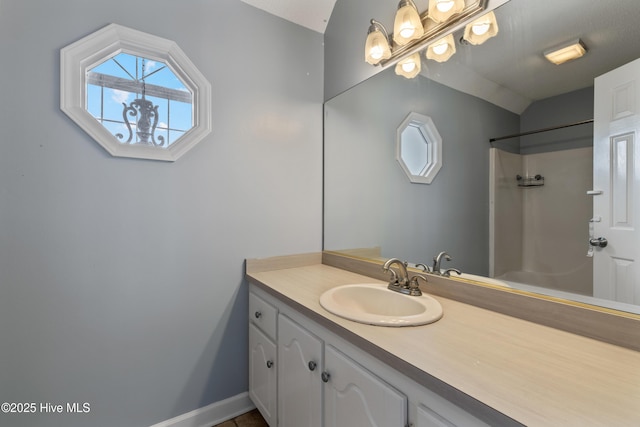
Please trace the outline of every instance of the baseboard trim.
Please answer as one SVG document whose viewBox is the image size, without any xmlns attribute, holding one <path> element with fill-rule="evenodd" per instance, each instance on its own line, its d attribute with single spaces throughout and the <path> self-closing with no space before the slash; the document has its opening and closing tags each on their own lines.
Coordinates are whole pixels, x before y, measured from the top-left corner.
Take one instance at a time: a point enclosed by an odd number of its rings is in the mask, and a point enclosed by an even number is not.
<svg viewBox="0 0 640 427">
<path fill-rule="evenodd" d="M 251 411 L 255 406 L 250 399 L 248 391 L 226 399 L 197 409 L 151 426 L 152 427 L 210 427 L 228 420 L 244 413 Z"/>
</svg>

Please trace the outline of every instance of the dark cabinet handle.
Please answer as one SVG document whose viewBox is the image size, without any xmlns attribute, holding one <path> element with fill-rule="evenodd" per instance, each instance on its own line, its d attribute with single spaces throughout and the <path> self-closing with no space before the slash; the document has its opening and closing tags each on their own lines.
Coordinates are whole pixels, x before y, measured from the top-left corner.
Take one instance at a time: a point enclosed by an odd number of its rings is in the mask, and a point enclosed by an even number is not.
<svg viewBox="0 0 640 427">
<path fill-rule="evenodd" d="M 330 374 L 328 372 L 324 371 L 323 373 L 322 371 L 321 377 L 322 381 L 326 383 L 328 382 L 330 378 Z"/>
<path fill-rule="evenodd" d="M 269 360 L 266 363 L 267 368 L 271 368 L 274 364 L 273 361 Z"/>
<path fill-rule="evenodd" d="M 262 315 L 263 314 L 259 311 L 256 311 L 254 315 L 256 319 L 259 319 Z"/>
<path fill-rule="evenodd" d="M 310 371 L 314 371 L 316 369 L 317 365 L 315 361 L 309 361 L 308 363 L 308 367 Z"/>
</svg>

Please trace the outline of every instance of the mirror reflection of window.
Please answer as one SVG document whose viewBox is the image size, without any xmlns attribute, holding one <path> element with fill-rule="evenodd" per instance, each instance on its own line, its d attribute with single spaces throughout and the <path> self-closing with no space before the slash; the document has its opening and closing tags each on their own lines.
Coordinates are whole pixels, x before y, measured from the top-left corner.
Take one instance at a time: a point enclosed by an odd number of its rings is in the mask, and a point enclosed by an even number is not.
<svg viewBox="0 0 640 427">
<path fill-rule="evenodd" d="M 396 159 L 407 176 L 412 183 L 430 184 L 438 173 L 442 165 L 441 154 L 442 140 L 431 118 L 412 111 L 397 128 L 396 139 Z"/>
<path fill-rule="evenodd" d="M 87 71 L 86 88 L 86 110 L 108 130 L 120 143 L 156 146 L 160 148 L 168 148 L 193 127 L 193 95 L 186 86 L 165 63 L 151 59 L 125 53 L 119 53 Z"/>
<path fill-rule="evenodd" d="M 412 123 L 402 132 L 401 141 L 402 146 L 401 151 L 401 155 L 402 159 L 412 175 L 424 175 L 426 169 L 431 161 L 430 151 L 426 140 L 424 136 L 421 132 L 418 125 Z"/>
</svg>

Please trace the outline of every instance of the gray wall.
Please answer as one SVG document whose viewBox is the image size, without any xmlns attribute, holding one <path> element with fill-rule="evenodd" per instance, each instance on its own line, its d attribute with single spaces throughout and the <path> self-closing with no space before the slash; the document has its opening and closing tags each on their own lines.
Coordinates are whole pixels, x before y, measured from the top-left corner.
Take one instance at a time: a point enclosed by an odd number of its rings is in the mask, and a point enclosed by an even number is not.
<svg viewBox="0 0 640 427">
<path fill-rule="evenodd" d="M 371 19 L 374 18 L 383 24 L 391 32 L 398 2 L 385 0 L 337 0 L 325 32 L 325 75 L 324 98 L 328 100 L 381 71 L 381 66 L 373 67 L 364 61 L 364 45 Z M 426 0 L 415 1 L 419 10 L 426 10 Z"/>
<path fill-rule="evenodd" d="M 524 132 L 575 123 L 594 118 L 594 87 L 589 87 L 534 102 L 521 114 L 520 124 L 521 132 Z M 527 154 L 588 147 L 593 146 L 593 124 L 585 124 L 521 137 L 519 143 L 521 154 Z M 518 140 L 512 142 L 517 145 Z"/>
<path fill-rule="evenodd" d="M 0 5 L 0 94 L 0 297 L 0 402 L 90 402 L 91 412 L 85 415 L 0 415 L 0 426 L 147 426 L 247 391 L 247 291 L 243 268 L 243 259 L 321 250 L 323 49 L 322 35 L 276 18 L 237 0 L 113 0 L 106 2 L 79 0 L 1 0 Z M 213 86 L 213 133 L 175 163 L 113 158 L 59 110 L 59 49 L 112 22 L 176 41 Z M 250 28 L 250 35 L 235 34 L 239 28 Z"/>
</svg>

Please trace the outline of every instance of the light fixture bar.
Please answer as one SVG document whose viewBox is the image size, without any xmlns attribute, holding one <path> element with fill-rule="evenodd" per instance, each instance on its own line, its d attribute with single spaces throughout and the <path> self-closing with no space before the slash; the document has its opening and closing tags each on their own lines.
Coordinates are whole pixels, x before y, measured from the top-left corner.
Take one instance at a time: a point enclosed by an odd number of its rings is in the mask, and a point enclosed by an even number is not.
<svg viewBox="0 0 640 427">
<path fill-rule="evenodd" d="M 474 18 L 481 15 L 487 8 L 489 0 L 475 0 L 470 4 L 465 6 L 462 12 L 454 16 L 444 23 L 436 23 L 428 18 L 428 10 L 420 15 L 424 29 L 424 33 L 422 37 L 404 46 L 394 46 L 391 57 L 378 63 L 383 67 L 392 65 L 424 49 L 433 42 L 454 32 L 463 27 Z M 508 0 L 497 2 L 502 5 Z"/>
</svg>

